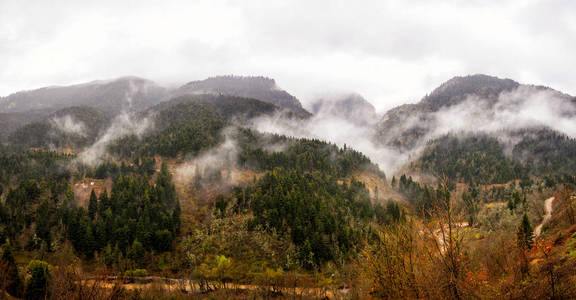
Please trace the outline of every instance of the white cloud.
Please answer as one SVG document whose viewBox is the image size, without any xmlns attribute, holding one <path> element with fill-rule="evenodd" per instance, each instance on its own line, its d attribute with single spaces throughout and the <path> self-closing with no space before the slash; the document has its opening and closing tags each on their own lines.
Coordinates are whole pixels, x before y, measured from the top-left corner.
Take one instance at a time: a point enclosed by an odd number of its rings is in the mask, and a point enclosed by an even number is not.
<svg viewBox="0 0 576 300">
<path fill-rule="evenodd" d="M 264 75 L 276 78 L 281 86 L 305 101 L 327 91 L 353 91 L 362 94 L 380 110 L 402 103 L 415 101 L 450 77 L 472 73 L 487 73 L 528 83 L 544 84 L 571 93 L 576 93 L 576 78 L 571 75 L 576 58 L 572 53 L 576 45 L 576 2 L 568 0 L 461 1 L 457 0 L 429 1 L 374 0 L 370 1 L 286 1 L 262 0 L 244 1 L 233 0 L 167 1 L 40 1 L 29 3 L 13 0 L 2 0 L 0 6 L 0 95 L 52 84 L 65 84 L 130 75 L 142 76 L 165 83 L 183 82 L 219 74 Z"/>
</svg>

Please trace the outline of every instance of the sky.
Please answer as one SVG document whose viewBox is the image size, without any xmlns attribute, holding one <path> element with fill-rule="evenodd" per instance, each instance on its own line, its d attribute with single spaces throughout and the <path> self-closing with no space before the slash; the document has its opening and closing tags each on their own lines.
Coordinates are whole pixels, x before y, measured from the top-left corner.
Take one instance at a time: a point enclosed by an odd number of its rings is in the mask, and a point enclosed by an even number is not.
<svg viewBox="0 0 576 300">
<path fill-rule="evenodd" d="M 480 73 L 509 78 L 525 83 L 544 85 L 576 95 L 576 54 L 576 1 L 570 0 L 454 0 L 298 1 L 255 0 L 159 1 L 130 1 L 0 0 L 0 97 L 17 91 L 53 85 L 65 85 L 132 75 L 147 78 L 169 87 L 215 75 L 262 75 L 276 79 L 278 85 L 306 103 L 326 93 L 358 92 L 382 111 L 403 103 L 416 102 L 443 82 L 455 76 Z"/>
</svg>

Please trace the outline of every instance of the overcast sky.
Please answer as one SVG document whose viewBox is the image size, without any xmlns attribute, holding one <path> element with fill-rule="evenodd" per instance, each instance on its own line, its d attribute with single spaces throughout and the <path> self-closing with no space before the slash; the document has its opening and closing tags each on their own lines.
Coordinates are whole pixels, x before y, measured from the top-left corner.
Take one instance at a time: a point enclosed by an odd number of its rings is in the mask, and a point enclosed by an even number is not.
<svg viewBox="0 0 576 300">
<path fill-rule="evenodd" d="M 95 1 L 38 1 L 0 0 L 0 95 L 50 85 L 61 85 L 132 75 L 148 78 L 168 86 L 216 75 L 262 75 L 275 78 L 279 85 L 305 102 L 325 92 L 358 92 L 381 110 L 406 102 L 414 102 L 452 76 L 481 73 L 511 78 L 521 82 L 546 85 L 576 95 L 576 0 L 530 1 L 479 0 L 363 1 L 275 1 L 271 0 L 241 1 L 142 1 L 99 0 Z"/>
</svg>

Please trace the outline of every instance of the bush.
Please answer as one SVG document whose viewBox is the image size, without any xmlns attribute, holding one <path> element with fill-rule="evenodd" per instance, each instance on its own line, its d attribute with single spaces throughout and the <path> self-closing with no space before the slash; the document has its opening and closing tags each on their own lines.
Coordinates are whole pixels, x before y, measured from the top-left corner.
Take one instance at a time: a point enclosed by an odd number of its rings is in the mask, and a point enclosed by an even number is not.
<svg viewBox="0 0 576 300">
<path fill-rule="evenodd" d="M 31 276 L 27 284 L 25 292 L 25 299 L 44 299 L 48 298 L 48 287 L 50 275 L 50 265 L 46 262 L 38 260 L 32 260 L 28 266 L 28 272 Z"/>
<path fill-rule="evenodd" d="M 144 277 L 148 276 L 148 273 L 146 269 L 135 269 L 133 270 L 128 270 L 125 272 L 125 276 L 128 277 Z"/>
</svg>

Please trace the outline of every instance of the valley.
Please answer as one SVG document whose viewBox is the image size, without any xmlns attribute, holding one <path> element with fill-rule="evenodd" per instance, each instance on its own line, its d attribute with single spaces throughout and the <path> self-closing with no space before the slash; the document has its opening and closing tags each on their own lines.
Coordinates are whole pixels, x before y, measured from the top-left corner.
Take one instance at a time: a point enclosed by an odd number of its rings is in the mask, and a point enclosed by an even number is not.
<svg viewBox="0 0 576 300">
<path fill-rule="evenodd" d="M 557 125 L 576 121 L 576 98 L 545 87 L 528 85 L 487 75 L 472 75 L 452 78 L 416 103 L 402 105 L 379 115 L 369 101 L 356 94 L 320 98 L 308 107 L 277 85 L 275 80 L 267 77 L 217 76 L 169 88 L 142 78 L 130 77 L 14 93 L 0 100 L 0 116 L 8 116 L 14 126 L 0 127 L 0 295 L 31 299 L 207 299 L 212 298 L 245 299 L 275 298 L 282 299 L 403 299 L 576 298 L 576 141 L 570 128 Z M 536 107 L 547 114 L 528 114 Z"/>
</svg>

